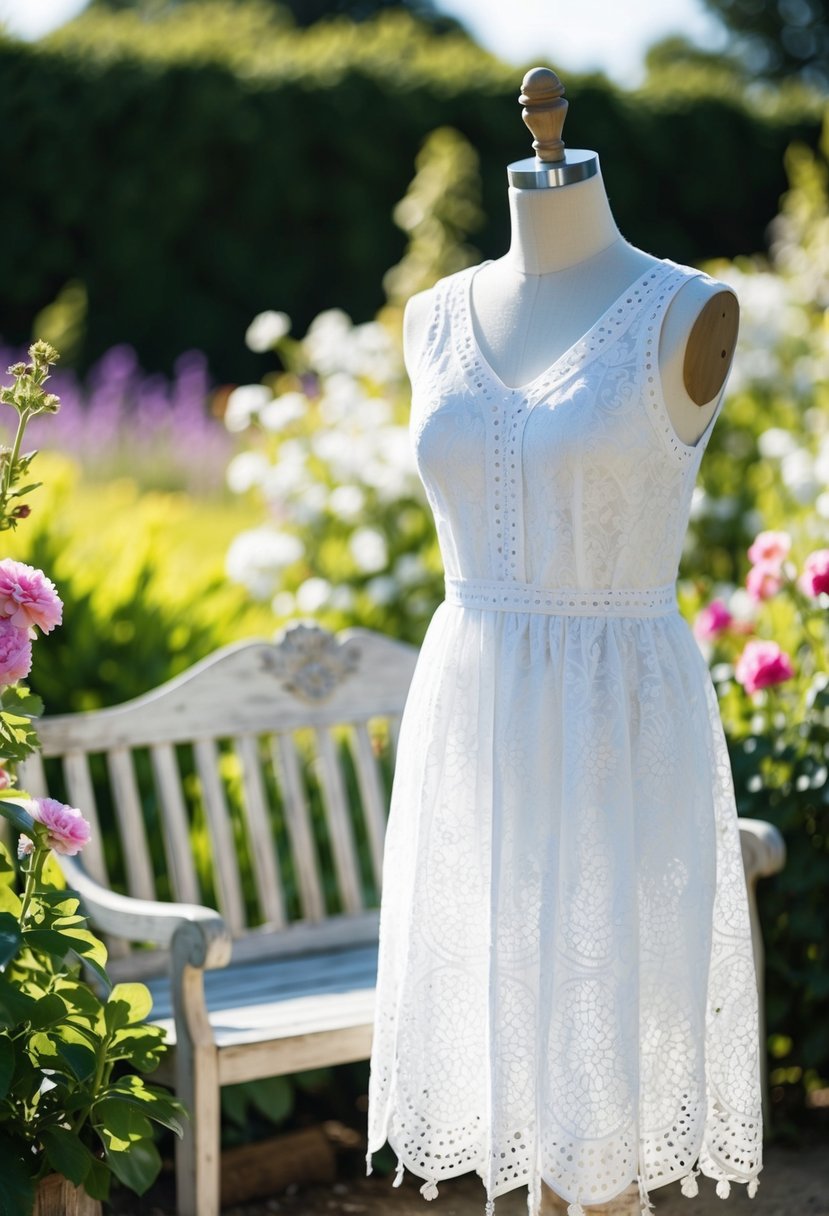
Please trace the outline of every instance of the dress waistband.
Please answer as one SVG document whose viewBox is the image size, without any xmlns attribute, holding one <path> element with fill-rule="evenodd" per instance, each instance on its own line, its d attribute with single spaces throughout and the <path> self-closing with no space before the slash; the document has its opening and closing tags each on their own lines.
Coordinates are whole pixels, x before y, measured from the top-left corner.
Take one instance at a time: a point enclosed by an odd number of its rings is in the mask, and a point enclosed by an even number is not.
<svg viewBox="0 0 829 1216">
<path fill-rule="evenodd" d="M 527 583 L 454 578 L 445 576 L 445 602 L 478 609 L 527 612 L 562 615 L 652 617 L 678 612 L 675 583 L 643 588 L 600 588 L 594 589 L 546 588 Z"/>
</svg>

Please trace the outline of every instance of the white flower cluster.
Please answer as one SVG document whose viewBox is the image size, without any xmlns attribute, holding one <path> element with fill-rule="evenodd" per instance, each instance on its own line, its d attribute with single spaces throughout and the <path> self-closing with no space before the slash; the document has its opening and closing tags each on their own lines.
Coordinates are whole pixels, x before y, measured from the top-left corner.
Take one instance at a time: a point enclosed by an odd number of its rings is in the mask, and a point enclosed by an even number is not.
<svg viewBox="0 0 829 1216">
<path fill-rule="evenodd" d="M 244 532 L 235 539 L 227 556 L 226 573 L 260 599 L 271 598 L 274 609 L 281 617 L 296 611 L 313 613 L 325 605 L 348 609 L 354 601 L 354 590 L 347 586 L 334 588 L 324 578 L 310 577 L 291 594 L 282 584 L 286 568 L 303 556 L 314 562 L 310 535 L 302 542 L 296 534 L 325 526 L 326 515 L 351 526 L 347 547 L 351 561 L 365 580 L 365 592 L 377 605 L 392 602 L 403 588 L 415 588 L 429 576 L 419 559 L 406 555 L 394 563 L 387 537 L 366 518 L 376 506 L 391 507 L 405 499 L 422 499 L 422 486 L 415 467 L 408 427 L 396 422 L 395 397 L 405 380 L 400 352 L 385 327 L 377 322 L 354 326 L 345 312 L 333 308 L 316 317 L 301 344 L 304 358 L 317 375 L 318 393 L 311 399 L 298 390 L 275 394 L 264 384 L 242 385 L 229 394 L 224 418 L 227 428 L 239 434 L 251 428 L 252 445 L 232 458 L 226 473 L 228 488 L 240 495 L 256 489 L 267 503 L 270 515 L 286 530 L 270 525 Z M 247 332 L 250 348 L 265 351 L 287 333 L 290 322 L 284 313 L 260 313 Z"/>
</svg>

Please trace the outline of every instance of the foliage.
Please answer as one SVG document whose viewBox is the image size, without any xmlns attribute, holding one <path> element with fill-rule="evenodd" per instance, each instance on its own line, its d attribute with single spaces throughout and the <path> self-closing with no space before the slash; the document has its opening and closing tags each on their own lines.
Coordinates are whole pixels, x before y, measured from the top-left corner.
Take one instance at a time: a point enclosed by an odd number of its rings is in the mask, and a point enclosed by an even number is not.
<svg viewBox="0 0 829 1216">
<path fill-rule="evenodd" d="M 78 910 L 78 900 L 65 888 L 56 865 L 48 863 L 49 849 L 42 826 L 10 802 L 0 804 L 0 812 L 35 839 L 21 896 L 17 894 L 15 868 L 4 845 L 0 845 L 0 1150 L 4 1165 L 0 1181 L 0 1214 L 21 1216 L 32 1209 L 35 1182 L 52 1171 L 61 1174 L 96 1198 L 107 1198 L 111 1177 L 142 1194 L 157 1176 L 161 1163 L 153 1138 L 153 1122 L 182 1134 L 183 1107 L 165 1090 L 147 1085 L 135 1071 L 148 1072 L 156 1068 L 165 1050 L 163 1029 L 145 1023 L 153 1002 L 143 984 L 110 984 L 105 969 L 106 951 Z M 82 963 L 98 977 L 104 991 L 94 989 L 81 976 Z"/>
<path fill-rule="evenodd" d="M 61 623 L 63 605 L 52 582 L 35 568 L 3 558 L 0 588 L 3 646 L 0 658 L 0 815 L 20 833 L 18 845 L 25 881 L 18 895 L 17 873 L 5 845 L 0 843 L 0 1149 L 4 1165 L 0 1181 L 0 1214 L 20 1216 L 32 1210 L 37 1181 L 52 1173 L 61 1174 L 96 1198 L 107 1198 L 112 1175 L 141 1194 L 152 1183 L 162 1165 L 152 1137 L 154 1121 L 182 1134 L 183 1107 L 165 1091 L 147 1085 L 133 1070 L 150 1071 L 164 1052 L 164 1030 L 144 1024 L 152 1004 L 148 988 L 139 984 L 111 985 L 105 970 L 106 948 L 91 932 L 75 898 L 51 860 L 51 851 L 74 857 L 90 839 L 90 826 L 79 810 L 49 798 L 31 798 L 17 786 L 17 764 L 40 746 L 30 721 L 43 707 L 20 682 L 31 666 L 31 639 Z M 39 414 L 57 414 L 59 397 L 43 388 L 58 352 L 41 340 L 30 347 L 31 362 L 10 366 L 13 382 L 0 390 L 0 400 L 14 409 L 18 422 L 13 445 L 0 449 L 0 526 L 17 526 L 22 508 L 12 503 L 38 486 L 20 486 L 36 453 L 20 450 L 28 421 Z M 84 965 L 104 989 L 103 997 L 80 974 Z M 15 632 L 19 636 L 12 647 L 6 643 Z"/>
<path fill-rule="evenodd" d="M 381 12 L 392 10 L 407 10 L 426 23 L 436 32 L 458 31 L 462 28 L 457 20 L 437 12 L 433 0 L 267 0 L 277 12 L 284 15 L 284 21 L 302 26 L 311 25 L 327 17 L 344 16 L 355 22 L 366 21 Z M 152 19 L 171 11 L 183 4 L 198 2 L 198 0 L 93 0 L 90 7 L 114 10 L 137 10 L 144 17 Z"/>
<path fill-rule="evenodd" d="M 384 274 L 383 284 L 390 306 L 401 309 L 413 294 L 430 286 L 441 276 L 452 273 L 478 260 L 478 251 L 465 243 L 467 236 L 483 226 L 484 218 L 480 205 L 479 156 L 460 133 L 449 127 L 441 127 L 432 132 L 425 140 L 415 160 L 416 173 L 404 197 L 393 210 L 394 222 L 408 235 L 408 244 L 403 259 Z"/>
<path fill-rule="evenodd" d="M 767 1023 L 778 1131 L 792 1134 L 805 1101 L 829 1079 L 829 977 L 823 896 L 829 882 L 829 715 L 827 711 L 827 600 L 803 595 L 794 580 L 809 554 L 829 546 L 829 336 L 824 315 L 829 296 L 829 176 L 825 159 L 829 149 L 829 125 L 827 121 L 821 157 L 794 145 L 785 158 L 792 185 L 772 226 L 772 259 L 710 264 L 709 271 L 734 288 L 741 302 L 741 331 L 724 417 L 709 443 L 694 496 L 685 567 L 689 572 L 687 610 L 692 614 L 703 602 L 718 598 L 734 618 L 730 627 L 706 642 L 729 742 L 740 814 L 774 821 L 786 839 L 787 863 L 782 873 L 761 883 L 760 907 L 766 951 Z M 793 678 L 749 696 L 739 684 L 737 665 L 748 635 L 771 639 L 793 660 Z M 750 542 L 760 530 L 779 530 L 790 538 L 791 550 L 778 585 L 772 582 L 759 602 L 746 584 L 751 575 Z"/>
<path fill-rule="evenodd" d="M 300 334 L 333 299 L 358 321 L 372 318 L 383 303 L 382 274 L 401 257 L 404 242 L 390 215 L 407 188 L 414 159 L 429 132 L 446 125 L 459 131 L 481 156 L 481 205 L 487 221 L 475 238 L 484 258 L 502 249 L 507 235 L 505 166 L 531 151 L 517 102 L 521 74 L 459 35 L 434 35 L 405 13 L 389 13 L 359 25 L 341 18 L 301 30 L 284 28 L 268 3 L 184 5 L 162 21 L 144 21 L 134 12 L 89 11 L 34 47 L 0 39 L 0 136 L 10 163 L 27 164 L 12 190 L 0 195 L 0 222 L 16 239 L 9 244 L 0 331 L 10 344 L 27 342 L 34 319 L 55 301 L 65 313 L 86 294 L 86 328 L 77 345 L 78 366 L 85 369 L 111 348 L 128 341 L 151 370 L 169 370 L 183 349 L 207 349 L 218 380 L 239 383 L 261 377 L 268 363 L 240 342 L 251 314 L 274 305 L 288 309 Z M 624 94 L 599 77 L 565 77 L 572 103 L 566 129 L 568 144 L 599 148 L 617 222 L 633 243 L 686 261 L 763 249 L 764 231 L 786 183 L 780 160 L 788 140 L 816 141 L 819 109 L 805 97 L 785 106 L 778 96 L 766 99 L 762 113 L 732 79 L 724 87 L 697 80 L 694 92 Z M 710 180 L 730 183 L 711 207 Z M 676 90 L 684 74 L 674 72 L 669 87 Z M 707 174 L 688 170 L 699 160 Z"/>
<path fill-rule="evenodd" d="M 759 3 L 755 0 L 703 0 L 737 37 L 735 49 L 755 73 L 781 79 L 795 73 L 825 89 L 829 88 L 829 2 L 825 0 L 781 0 L 777 3 Z"/>
<path fill-rule="evenodd" d="M 6 549 L 11 557 L 52 571 L 61 588 L 65 627 L 54 637 L 32 675 L 31 684 L 53 713 L 78 711 L 121 703 L 171 678 L 226 642 L 252 636 L 269 636 L 273 629 L 273 614 L 250 603 L 242 589 L 229 585 L 224 573 L 225 550 L 236 532 L 259 521 L 256 508 L 236 501 L 211 503 L 177 492 L 145 492 L 134 479 L 124 478 L 103 486 L 85 481 L 77 461 L 43 450 L 38 457 L 45 484 L 32 494 L 29 526 L 10 537 Z"/>
</svg>

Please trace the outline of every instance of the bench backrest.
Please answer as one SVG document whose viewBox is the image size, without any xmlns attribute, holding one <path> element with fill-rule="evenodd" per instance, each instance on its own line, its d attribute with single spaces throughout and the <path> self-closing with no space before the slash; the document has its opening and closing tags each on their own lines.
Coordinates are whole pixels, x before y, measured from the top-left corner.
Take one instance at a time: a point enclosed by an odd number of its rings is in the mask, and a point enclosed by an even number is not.
<svg viewBox="0 0 829 1216">
<path fill-rule="evenodd" d="M 82 858 L 88 871 L 97 881 L 141 898 L 171 900 L 216 906 L 236 938 L 258 925 L 279 931 L 297 921 L 319 922 L 379 907 L 383 846 L 399 724 L 418 653 L 416 647 L 358 627 L 333 634 L 310 622 L 293 622 L 271 642 L 257 639 L 226 646 L 155 690 L 118 706 L 86 713 L 46 716 L 37 724 L 43 750 L 21 766 L 20 785 L 37 797 L 48 794 L 78 806 L 92 823 L 94 835 Z"/>
</svg>

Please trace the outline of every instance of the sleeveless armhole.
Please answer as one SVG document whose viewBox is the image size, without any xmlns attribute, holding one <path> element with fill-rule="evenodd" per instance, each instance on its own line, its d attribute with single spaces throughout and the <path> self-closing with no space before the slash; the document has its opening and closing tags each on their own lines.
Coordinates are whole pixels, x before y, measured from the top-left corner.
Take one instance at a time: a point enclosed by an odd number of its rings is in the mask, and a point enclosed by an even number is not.
<svg viewBox="0 0 829 1216">
<path fill-rule="evenodd" d="M 430 306 L 425 338 L 418 352 L 414 357 L 414 364 L 409 377 L 413 389 L 425 368 L 432 360 L 443 326 L 446 311 L 445 306 L 446 278 L 442 278 L 435 283 L 430 290 L 431 296 L 429 302 Z"/>
<path fill-rule="evenodd" d="M 694 444 L 687 444 L 678 436 L 668 410 L 659 370 L 658 355 L 659 340 L 668 304 L 679 289 L 691 277 L 711 278 L 705 272 L 675 264 L 676 272 L 668 277 L 661 287 L 650 311 L 647 315 L 640 335 L 644 398 L 647 413 L 658 438 L 673 460 L 681 466 L 689 465 L 701 458 L 723 404 L 729 376 L 725 377 L 716 399 L 716 404 L 705 428 Z"/>
</svg>

